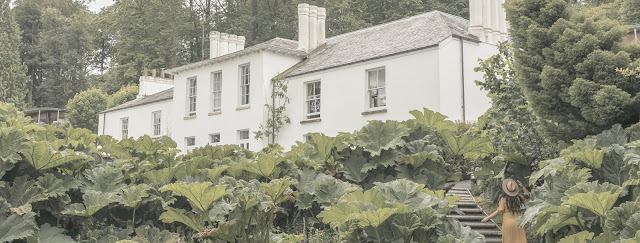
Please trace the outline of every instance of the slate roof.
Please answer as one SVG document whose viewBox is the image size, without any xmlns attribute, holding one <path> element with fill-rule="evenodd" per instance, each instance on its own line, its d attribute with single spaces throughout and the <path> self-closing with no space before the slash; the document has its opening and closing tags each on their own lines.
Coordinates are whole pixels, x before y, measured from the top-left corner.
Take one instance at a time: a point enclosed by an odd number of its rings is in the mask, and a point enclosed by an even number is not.
<svg viewBox="0 0 640 243">
<path fill-rule="evenodd" d="M 166 70 L 167 73 L 173 74 L 192 69 L 215 63 L 222 62 L 227 60 L 256 52 L 265 50 L 274 52 L 279 53 L 283 53 L 295 56 L 302 57 L 306 57 L 307 53 L 303 51 L 298 50 L 298 42 L 296 41 L 280 38 L 275 38 L 265 42 L 249 47 L 239 51 L 234 52 L 218 57 L 201 61 Z"/>
<path fill-rule="evenodd" d="M 437 11 L 427 13 L 407 18 L 328 38 L 326 43 L 312 51 L 307 58 L 291 68 L 286 72 L 286 76 L 290 77 L 350 64 L 412 51 L 427 48 L 437 45 L 444 40 L 452 36 L 456 36 L 477 41 L 477 37 L 468 32 L 468 20 L 460 17 Z"/>
<path fill-rule="evenodd" d="M 173 88 L 171 88 L 157 93 L 133 100 L 120 105 L 101 112 L 102 113 L 124 109 L 143 105 L 171 99 L 173 98 Z"/>
</svg>

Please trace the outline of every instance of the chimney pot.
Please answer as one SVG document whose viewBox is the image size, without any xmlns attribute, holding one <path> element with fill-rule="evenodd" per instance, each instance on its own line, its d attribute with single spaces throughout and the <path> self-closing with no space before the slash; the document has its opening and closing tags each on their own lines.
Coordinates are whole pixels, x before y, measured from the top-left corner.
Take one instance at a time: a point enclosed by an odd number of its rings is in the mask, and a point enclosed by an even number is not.
<svg viewBox="0 0 640 243">
<path fill-rule="evenodd" d="M 142 74 L 142 76 L 146 77 L 148 73 L 148 72 L 147 68 L 144 68 Z"/>
<path fill-rule="evenodd" d="M 309 24 L 310 20 L 309 15 L 309 4 L 303 3 L 302 3 L 298 5 L 298 9 L 299 29 L 298 31 L 299 35 L 298 41 L 299 43 L 299 47 L 298 49 L 302 51 L 308 51 L 309 49 Z"/>
<path fill-rule="evenodd" d="M 160 78 L 164 78 L 163 79 L 165 78 L 165 70 L 163 69 L 161 69 L 160 74 Z"/>
<path fill-rule="evenodd" d="M 156 69 L 152 69 L 152 77 L 156 77 Z"/>
</svg>

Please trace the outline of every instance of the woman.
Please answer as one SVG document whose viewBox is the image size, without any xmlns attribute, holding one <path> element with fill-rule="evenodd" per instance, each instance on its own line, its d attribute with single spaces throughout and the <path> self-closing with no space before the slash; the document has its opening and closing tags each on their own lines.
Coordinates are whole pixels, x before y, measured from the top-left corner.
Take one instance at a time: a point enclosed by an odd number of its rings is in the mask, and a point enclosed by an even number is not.
<svg viewBox="0 0 640 243">
<path fill-rule="evenodd" d="M 520 209 L 523 204 L 529 201 L 530 194 L 528 190 L 524 187 L 520 181 L 515 181 L 512 179 L 505 179 L 502 185 L 503 191 L 503 195 L 500 200 L 499 205 L 496 211 L 482 220 L 482 222 L 487 222 L 491 219 L 495 218 L 498 214 L 503 213 L 502 232 L 502 242 L 507 243 L 526 243 L 527 241 L 524 229 L 517 226 L 517 219 L 520 214 Z M 523 188 L 523 194 L 519 194 L 519 189 L 518 185 Z"/>
</svg>

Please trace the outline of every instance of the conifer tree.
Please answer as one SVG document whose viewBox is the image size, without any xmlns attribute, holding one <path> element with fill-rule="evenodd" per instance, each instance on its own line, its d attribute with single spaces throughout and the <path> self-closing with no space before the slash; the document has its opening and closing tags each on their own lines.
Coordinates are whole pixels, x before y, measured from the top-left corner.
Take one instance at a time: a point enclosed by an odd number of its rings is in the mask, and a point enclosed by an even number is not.
<svg viewBox="0 0 640 243">
<path fill-rule="evenodd" d="M 25 107 L 29 102 L 28 81 L 25 68 L 21 63 L 19 48 L 21 39 L 20 30 L 9 5 L 10 0 L 0 0 L 0 102 L 5 102 L 12 103 L 19 107 Z"/>
<path fill-rule="evenodd" d="M 512 0 L 507 2 L 507 15 L 511 28 L 510 32 L 514 48 L 515 69 L 518 74 L 518 80 L 534 112 L 540 119 L 541 128 L 547 136 L 554 139 L 567 141 L 598 133 L 609 128 L 615 124 L 626 126 L 637 123 L 640 118 L 640 79 L 634 76 L 626 76 L 617 70 L 633 67 L 633 63 L 640 55 L 639 45 L 620 46 L 620 42 L 629 29 L 617 21 L 607 18 L 603 10 L 596 8 L 582 8 L 576 12 L 570 0 Z"/>
</svg>

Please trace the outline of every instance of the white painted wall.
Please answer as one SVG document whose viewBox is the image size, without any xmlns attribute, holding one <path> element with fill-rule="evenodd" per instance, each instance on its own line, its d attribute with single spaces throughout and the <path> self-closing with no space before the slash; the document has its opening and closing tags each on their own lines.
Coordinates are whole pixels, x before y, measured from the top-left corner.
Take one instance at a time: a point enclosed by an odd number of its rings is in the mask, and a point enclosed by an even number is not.
<svg viewBox="0 0 640 243">
<path fill-rule="evenodd" d="M 99 114 L 99 120 L 98 135 L 110 135 L 118 140 L 122 139 L 121 118 L 128 117 L 129 121 L 128 133 L 129 137 L 138 138 L 146 134 L 152 136 L 153 132 L 152 128 L 153 122 L 153 118 L 152 113 L 156 111 L 162 111 L 161 122 L 161 136 L 170 136 L 172 135 L 170 123 L 170 117 L 172 113 L 172 100 L 165 100 L 157 102 L 134 107 L 127 109 L 117 110 Z"/>
<path fill-rule="evenodd" d="M 253 134 L 265 120 L 266 110 L 264 106 L 271 94 L 270 81 L 275 75 L 285 70 L 301 60 L 301 59 L 263 51 L 227 61 L 175 74 L 174 96 L 172 106 L 174 112 L 171 116 L 172 138 L 178 143 L 178 148 L 184 151 L 192 149 L 191 147 L 187 148 L 185 142 L 186 137 L 195 136 L 196 142 L 195 148 L 209 144 L 209 134 L 220 133 L 221 144 L 238 144 L 238 130 L 249 129 L 251 137 L 250 142 L 250 148 L 257 150 L 267 145 L 268 141 L 264 139 L 256 140 Z M 249 63 L 251 68 L 250 106 L 240 106 L 239 93 L 240 93 L 239 66 Z M 222 103 L 220 112 L 212 113 L 211 98 L 211 72 L 222 71 Z M 197 77 L 198 82 L 196 116 L 187 118 L 186 114 L 187 90 L 187 78 Z"/>
<path fill-rule="evenodd" d="M 426 108 L 443 113 L 453 120 L 462 120 L 462 96 L 460 49 L 459 39 L 449 38 L 436 47 L 289 78 L 289 97 L 291 102 L 287 107 L 287 114 L 291 119 L 291 123 L 282 128 L 277 141 L 286 148 L 303 139 L 306 133 L 321 132 L 331 136 L 360 129 L 370 120 L 406 120 L 411 118 L 410 110 Z M 151 133 L 151 112 L 163 109 L 163 132 L 175 140 L 183 152 L 194 148 L 185 146 L 185 138 L 195 136 L 197 148 L 208 144 L 210 134 L 221 133 L 221 144 L 238 144 L 238 130 L 249 129 L 251 134 L 250 149 L 257 150 L 267 145 L 268 139 L 255 140 L 253 133 L 266 121 L 267 111 L 263 104 L 271 102 L 270 79 L 299 62 L 299 58 L 264 51 L 175 74 L 174 99 L 167 101 L 107 113 L 105 133 L 120 139 L 120 118 L 129 116 L 129 135 L 135 137 Z M 464 41 L 465 98 L 466 96 L 466 121 L 475 121 L 490 105 L 489 100 L 473 81 L 482 79 L 482 74 L 473 72 L 479 57 L 484 59 L 497 52 L 494 45 Z M 387 101 L 386 112 L 366 115 L 361 114 L 368 110 L 366 70 L 382 67 L 386 69 L 386 81 Z M 305 82 L 322 81 L 321 118 L 319 122 L 300 124 L 305 118 Z M 249 107 L 239 107 L 239 65 L 251 63 L 251 98 Z M 222 103 L 221 112 L 212 113 L 211 107 L 211 73 L 222 70 Z M 197 77 L 198 83 L 196 117 L 186 117 L 187 78 Z"/>
</svg>

